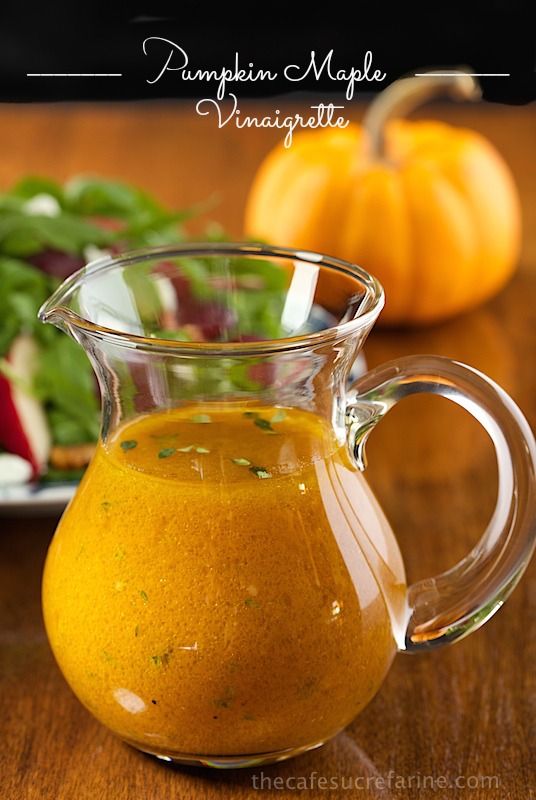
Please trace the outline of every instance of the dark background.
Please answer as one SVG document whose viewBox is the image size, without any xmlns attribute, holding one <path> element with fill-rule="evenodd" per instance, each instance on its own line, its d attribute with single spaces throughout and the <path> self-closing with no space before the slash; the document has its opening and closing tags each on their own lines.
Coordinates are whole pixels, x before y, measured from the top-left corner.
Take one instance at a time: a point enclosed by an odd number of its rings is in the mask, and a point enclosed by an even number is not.
<svg viewBox="0 0 536 800">
<path fill-rule="evenodd" d="M 181 81 L 177 73 L 168 74 L 154 86 L 147 83 L 161 61 L 142 54 L 142 42 L 148 36 L 162 36 L 180 44 L 188 53 L 191 67 L 216 68 L 233 65 L 235 51 L 239 51 L 242 62 L 253 61 L 256 66 L 279 71 L 287 63 L 307 63 L 311 49 L 323 55 L 335 48 L 334 62 L 341 67 L 361 66 L 366 49 L 372 50 L 375 64 L 388 74 L 382 86 L 402 75 L 423 68 L 470 66 L 474 72 L 510 72 L 510 78 L 482 78 L 482 84 L 486 100 L 513 103 L 527 102 L 535 97 L 535 77 L 534 4 L 517 0 L 489 0 L 485 3 L 457 2 L 390 3 L 373 0 L 366 2 L 296 3 L 289 2 L 209 3 L 196 0 L 165 2 L 160 0 L 120 3 L 84 0 L 42 4 L 34 9 L 13 0 L 4 0 L 0 12 L 0 100 L 31 101 L 78 99 L 120 99 L 207 96 L 207 87 Z M 123 78 L 27 78 L 26 72 L 122 72 Z M 289 92 L 289 82 L 283 81 L 239 85 L 237 95 L 242 96 Z M 341 89 L 326 78 L 322 81 L 299 84 L 301 90 L 329 93 Z M 374 91 L 382 87 L 368 83 L 362 91 Z"/>
</svg>

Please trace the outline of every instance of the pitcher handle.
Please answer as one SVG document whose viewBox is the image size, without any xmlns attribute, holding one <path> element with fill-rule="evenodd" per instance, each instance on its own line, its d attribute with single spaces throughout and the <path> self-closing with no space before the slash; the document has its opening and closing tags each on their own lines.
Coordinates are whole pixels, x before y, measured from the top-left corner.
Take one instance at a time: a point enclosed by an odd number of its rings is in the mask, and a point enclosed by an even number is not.
<svg viewBox="0 0 536 800">
<path fill-rule="evenodd" d="M 499 609 L 516 585 L 527 565 L 536 543 L 536 442 L 526 419 L 508 394 L 490 379 L 472 367 L 439 356 L 419 355 L 394 360 L 377 367 L 353 383 L 348 392 L 346 415 L 348 438 L 356 463 L 362 471 L 365 467 L 365 444 L 370 431 L 398 401 L 412 394 L 425 392 L 444 396 L 467 410 L 483 425 L 494 445 L 497 459 L 499 484 L 496 506 L 491 520 L 481 539 L 471 552 L 453 568 L 435 577 L 421 580 L 408 587 L 408 622 L 404 639 L 398 643 L 402 651 L 415 652 L 441 645 L 463 637 L 478 629 Z"/>
</svg>

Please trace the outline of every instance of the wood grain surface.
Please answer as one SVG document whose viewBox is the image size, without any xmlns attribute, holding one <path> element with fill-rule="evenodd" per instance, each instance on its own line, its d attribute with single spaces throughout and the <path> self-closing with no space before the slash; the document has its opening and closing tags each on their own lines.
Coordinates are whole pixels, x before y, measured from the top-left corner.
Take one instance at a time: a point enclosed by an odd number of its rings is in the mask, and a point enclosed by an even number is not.
<svg viewBox="0 0 536 800">
<path fill-rule="evenodd" d="M 250 798 L 269 793 L 279 797 L 470 798 L 476 800 L 526 800 L 536 796 L 536 563 L 532 565 L 504 609 L 477 633 L 451 647 L 421 656 L 398 656 L 380 694 L 346 731 L 318 751 L 277 766 L 229 772 L 165 767 L 122 744 L 96 722 L 70 692 L 52 658 L 43 629 L 40 607 L 40 574 L 55 520 L 0 518 L 0 800 L 147 800 Z M 281 134 L 275 131 L 217 130 L 211 121 L 194 116 L 191 103 L 82 106 L 0 106 L 0 189 L 27 173 L 43 173 L 62 179 L 79 172 L 95 172 L 136 181 L 168 203 L 183 207 L 213 197 L 217 203 L 208 215 L 239 236 L 245 195 L 257 163 Z M 435 397 L 406 400 L 377 428 L 370 441 L 368 475 L 399 538 L 411 581 L 451 566 L 477 541 L 492 511 L 497 484 L 492 449 L 484 434 L 462 411 Z M 478 129 L 498 145 L 512 167 L 523 200 L 524 246 L 519 273 L 500 296 L 477 311 L 432 329 L 410 332 L 374 331 L 365 350 L 370 366 L 395 356 L 419 352 L 437 352 L 465 361 L 488 373 L 511 393 L 536 429 L 536 164 L 534 153 L 536 112 L 531 108 L 434 106 L 434 116 Z"/>
</svg>

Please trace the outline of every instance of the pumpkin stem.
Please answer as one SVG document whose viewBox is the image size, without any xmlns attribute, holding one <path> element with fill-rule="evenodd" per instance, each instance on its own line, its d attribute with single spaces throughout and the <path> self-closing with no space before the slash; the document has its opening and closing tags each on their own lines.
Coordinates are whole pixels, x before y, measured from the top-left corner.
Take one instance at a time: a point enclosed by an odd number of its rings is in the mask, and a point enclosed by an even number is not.
<svg viewBox="0 0 536 800">
<path fill-rule="evenodd" d="M 451 71 L 447 70 L 439 75 L 432 72 L 422 76 L 415 76 L 397 80 L 378 95 L 371 104 L 363 120 L 363 126 L 368 136 L 370 152 L 374 158 L 382 158 L 385 154 L 385 127 L 389 119 L 406 115 L 419 105 L 437 96 L 446 94 L 457 100 L 476 100 L 481 98 L 481 91 L 478 81 L 472 76 L 462 70 Z"/>
</svg>

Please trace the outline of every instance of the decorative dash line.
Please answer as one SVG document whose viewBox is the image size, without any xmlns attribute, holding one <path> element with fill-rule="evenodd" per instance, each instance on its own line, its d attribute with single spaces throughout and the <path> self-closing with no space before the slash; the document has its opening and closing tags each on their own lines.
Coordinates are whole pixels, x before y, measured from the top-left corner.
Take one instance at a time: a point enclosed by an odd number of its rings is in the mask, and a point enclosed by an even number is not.
<svg viewBox="0 0 536 800">
<path fill-rule="evenodd" d="M 75 77 L 95 77 L 99 78 L 104 77 L 122 77 L 122 73 L 26 73 L 26 77 L 43 77 L 47 78 L 52 77 L 62 77 L 66 78 Z"/>
<path fill-rule="evenodd" d="M 467 75 L 473 77 L 510 77 L 511 73 L 469 73 L 462 71 L 449 71 L 447 72 L 437 72 L 415 73 L 414 75 L 417 77 L 436 76 L 437 77 L 448 77 L 454 75 Z"/>
</svg>

